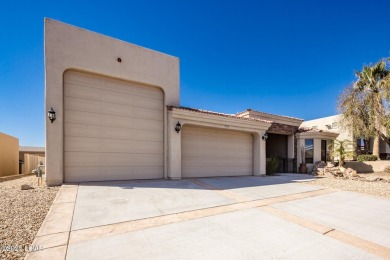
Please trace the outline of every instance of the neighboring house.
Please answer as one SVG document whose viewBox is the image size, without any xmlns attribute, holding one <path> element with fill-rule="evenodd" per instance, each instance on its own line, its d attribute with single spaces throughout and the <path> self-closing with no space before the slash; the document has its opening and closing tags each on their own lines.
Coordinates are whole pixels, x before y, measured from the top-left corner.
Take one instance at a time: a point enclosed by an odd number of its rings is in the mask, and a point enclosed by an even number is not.
<svg viewBox="0 0 390 260">
<path fill-rule="evenodd" d="M 46 119 L 46 181 L 48 185 L 56 185 L 67 182 L 142 179 L 174 179 L 198 177 L 254 175 L 263 177 L 266 173 L 266 159 L 274 155 L 282 162 L 280 171 L 296 171 L 300 160 L 298 148 L 305 144 L 306 139 L 311 140 L 313 149 L 311 156 L 313 161 L 321 160 L 321 142 L 336 138 L 336 134 L 324 131 L 314 132 L 298 132 L 303 119 L 269 114 L 249 109 L 237 114 L 225 114 L 180 106 L 179 62 L 178 58 L 49 19 L 45 19 L 45 71 L 46 111 L 50 111 L 51 120 Z"/>
<path fill-rule="evenodd" d="M 9 176 L 18 174 L 19 163 L 18 158 L 19 158 L 18 154 L 19 148 L 19 139 L 15 137 L 2 133 L 0 133 L 0 177 Z"/>
<path fill-rule="evenodd" d="M 38 147 L 24 146 L 20 146 L 19 149 L 19 158 L 20 164 L 19 173 L 22 174 L 26 173 L 30 173 L 37 168 L 38 163 L 41 161 L 45 164 L 45 147 Z"/>
<path fill-rule="evenodd" d="M 362 152 L 366 151 L 371 154 L 374 148 L 372 147 L 373 141 L 372 137 L 366 144 L 363 139 L 358 137 L 354 138 L 352 134 L 347 130 L 340 126 L 341 119 L 341 115 L 335 115 L 333 116 L 325 117 L 312 120 L 304 121 L 301 125 L 302 128 L 308 128 L 324 130 L 331 132 L 337 133 L 338 135 L 336 139 L 340 141 L 347 140 L 356 145 L 356 154 L 364 153 Z M 389 159 L 390 155 L 390 148 L 384 140 L 380 140 L 380 155 L 381 159 Z M 350 151 L 353 151 L 352 144 Z"/>
</svg>

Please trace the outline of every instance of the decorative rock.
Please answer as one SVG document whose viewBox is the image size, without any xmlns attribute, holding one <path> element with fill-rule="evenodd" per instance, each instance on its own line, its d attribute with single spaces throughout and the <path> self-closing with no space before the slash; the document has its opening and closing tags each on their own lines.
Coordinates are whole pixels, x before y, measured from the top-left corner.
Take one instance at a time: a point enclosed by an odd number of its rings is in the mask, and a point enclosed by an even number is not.
<svg viewBox="0 0 390 260">
<path fill-rule="evenodd" d="M 313 175 L 317 175 L 321 176 L 324 175 L 325 171 L 325 167 L 328 165 L 326 163 L 322 161 L 320 161 L 316 162 L 313 166 L 312 173 Z"/>
<path fill-rule="evenodd" d="M 358 176 L 356 171 L 350 168 L 348 168 L 344 170 L 343 175 L 346 178 L 353 178 Z"/>
<path fill-rule="evenodd" d="M 22 184 L 24 185 L 21 185 L 21 190 L 26 190 L 35 189 L 31 186 L 26 184 Z"/>
<path fill-rule="evenodd" d="M 333 164 L 334 163 L 329 162 L 327 163 L 327 167 L 332 168 L 336 166 Z"/>
<path fill-rule="evenodd" d="M 366 180 L 371 182 L 382 181 L 383 179 L 384 178 L 376 177 L 369 177 L 371 178 L 366 178 Z"/>
</svg>

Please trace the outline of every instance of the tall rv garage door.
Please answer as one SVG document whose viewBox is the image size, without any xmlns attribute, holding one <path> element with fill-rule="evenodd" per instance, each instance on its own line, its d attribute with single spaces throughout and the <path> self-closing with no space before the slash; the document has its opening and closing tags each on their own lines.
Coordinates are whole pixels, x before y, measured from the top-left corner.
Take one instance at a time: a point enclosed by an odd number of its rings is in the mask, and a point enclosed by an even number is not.
<svg viewBox="0 0 390 260">
<path fill-rule="evenodd" d="M 64 76 L 64 178 L 66 182 L 141 179 L 163 178 L 163 93 L 160 89 L 131 83 L 106 77 L 72 71 L 67 71 Z"/>
<path fill-rule="evenodd" d="M 182 131 L 182 177 L 201 177 L 224 176 L 240 176 L 253 174 L 253 134 L 222 129 L 207 128 L 203 127 L 184 125 Z"/>
</svg>

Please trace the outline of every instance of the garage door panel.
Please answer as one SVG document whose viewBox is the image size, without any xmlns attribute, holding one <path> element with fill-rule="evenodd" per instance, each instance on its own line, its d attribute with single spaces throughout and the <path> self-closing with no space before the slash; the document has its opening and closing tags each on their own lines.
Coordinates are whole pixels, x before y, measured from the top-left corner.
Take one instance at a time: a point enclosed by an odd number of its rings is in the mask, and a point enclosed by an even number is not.
<svg viewBox="0 0 390 260">
<path fill-rule="evenodd" d="M 105 78 L 101 76 L 89 74 L 88 77 L 85 77 L 85 73 L 72 71 L 71 73 L 65 73 L 65 80 L 68 86 L 79 86 L 88 88 L 92 88 L 96 91 L 97 90 L 107 90 L 111 93 L 115 93 L 128 94 L 134 96 L 143 96 L 149 98 L 159 99 L 163 99 L 161 93 L 161 89 L 132 82 L 134 83 L 124 85 L 122 80 L 115 79 L 111 78 Z"/>
<path fill-rule="evenodd" d="M 186 143 L 186 145 L 195 146 L 195 147 L 200 145 L 200 143 L 205 143 L 201 145 L 203 147 L 208 145 L 208 148 L 224 148 L 228 147 L 230 149 L 242 149 L 242 144 L 236 142 L 238 141 L 226 141 L 226 136 L 224 140 L 224 138 L 197 138 Z M 247 140 L 244 140 L 240 139 L 240 142 L 243 142 L 247 143 L 251 142 L 251 139 Z M 231 138 L 237 139 L 237 137 L 233 137 Z"/>
<path fill-rule="evenodd" d="M 100 114 L 73 110 L 64 110 L 67 116 L 65 119 L 65 123 L 75 123 L 100 126 L 111 126 L 142 130 L 143 129 L 153 129 L 159 131 L 163 131 L 163 120 L 151 120 L 147 119 L 118 116 Z"/>
<path fill-rule="evenodd" d="M 81 137 L 96 138 L 103 138 L 123 140 L 144 140 L 152 142 L 163 142 L 163 135 L 161 135 L 161 130 L 156 130 L 144 129 L 141 131 L 137 129 L 121 128 L 90 125 L 79 124 L 75 124 L 67 123 L 64 128 L 64 132 L 65 136 Z"/>
<path fill-rule="evenodd" d="M 142 85 L 136 83 L 132 83 L 132 86 L 124 86 L 122 81 L 113 79 L 108 79 L 102 83 L 103 88 L 107 87 L 114 92 L 119 93 L 128 94 L 136 96 L 143 97 L 158 99 L 162 99 L 163 98 L 160 93 L 161 91 L 159 88 Z"/>
<path fill-rule="evenodd" d="M 248 176 L 248 172 L 252 172 L 252 167 L 238 167 L 230 168 L 229 171 L 226 171 L 226 167 L 184 167 L 182 171 L 186 172 L 187 177 L 209 177 L 236 176 Z"/>
<path fill-rule="evenodd" d="M 131 176 L 135 179 L 154 179 L 161 178 L 161 167 L 111 167 L 104 166 L 100 167 L 65 167 L 65 171 L 68 173 L 65 176 L 65 182 L 79 182 L 90 181 L 121 180 L 125 180 L 130 178 L 127 177 Z"/>
<path fill-rule="evenodd" d="M 252 151 L 229 150 L 222 150 L 224 149 L 218 150 L 203 150 L 202 148 L 198 149 L 192 149 L 191 147 L 187 147 L 188 151 L 187 153 L 181 157 L 189 157 L 210 158 L 227 158 L 225 157 L 234 158 L 239 158 L 244 159 L 250 157 L 251 159 L 252 155 Z"/>
<path fill-rule="evenodd" d="M 160 89 L 101 76 L 71 71 L 65 72 L 64 93 L 64 172 L 66 181 L 86 181 L 140 179 L 163 178 L 164 152 L 163 134 L 164 130 L 164 102 L 163 93 Z"/>
<path fill-rule="evenodd" d="M 88 167 L 92 166 L 123 167 L 128 166 L 135 167 L 152 167 L 163 166 L 163 157 L 159 154 L 141 154 L 119 153 L 102 153 L 80 152 L 65 152 L 65 166 L 71 166 Z"/>
<path fill-rule="evenodd" d="M 250 158 L 230 158 L 228 161 L 224 160 L 215 160 L 215 157 L 196 157 L 198 158 L 192 157 L 184 157 L 184 160 L 189 160 L 186 164 L 187 167 L 200 167 L 199 163 L 201 160 L 202 164 L 201 167 L 245 167 L 252 164 L 252 159 Z M 219 158 L 223 159 L 226 157 L 220 157 Z"/>
<path fill-rule="evenodd" d="M 182 177 L 200 177 L 223 176 L 230 176 L 253 175 L 253 138 L 252 134 L 248 133 L 222 129 L 209 128 L 189 125 L 184 125 L 182 131 Z"/>
<path fill-rule="evenodd" d="M 98 150 L 102 150 L 106 152 L 133 153 L 161 153 L 163 146 L 163 142 L 159 142 L 151 143 L 150 141 L 128 140 L 113 139 L 93 138 L 77 137 L 73 137 L 69 136 L 65 145 L 65 151 L 75 151 L 94 152 Z"/>
<path fill-rule="evenodd" d="M 101 101 L 89 100 L 81 99 L 79 98 L 67 97 L 64 104 L 65 109 L 70 108 L 73 110 L 87 112 L 95 113 L 99 113 L 107 115 L 113 115 L 120 116 L 135 117 L 154 120 L 161 120 L 161 115 L 163 112 L 161 108 L 158 109 L 159 112 L 156 111 L 156 109 L 151 109 L 142 107 L 128 106 L 119 104 L 107 103 Z"/>
<path fill-rule="evenodd" d="M 205 141 L 203 141 L 194 142 L 193 145 L 189 144 L 184 144 L 183 147 L 184 149 L 188 149 L 191 154 L 191 152 L 198 153 L 200 150 L 203 153 L 210 155 L 217 153 L 225 155 L 234 154 L 238 152 L 239 152 L 240 155 L 245 156 L 252 154 L 252 151 L 242 149 L 242 144 L 221 144 L 215 143 L 218 141 L 207 141 L 203 144 L 201 144 Z"/>
<path fill-rule="evenodd" d="M 157 109 L 162 107 L 163 103 L 162 97 L 157 99 L 152 97 L 138 96 L 123 93 L 119 93 L 108 90 L 97 89 L 83 86 L 69 85 L 65 91 L 64 96 L 67 97 L 77 97 L 82 99 L 103 101 L 107 103 L 121 104 L 126 105 L 133 106 L 148 107 Z"/>
</svg>

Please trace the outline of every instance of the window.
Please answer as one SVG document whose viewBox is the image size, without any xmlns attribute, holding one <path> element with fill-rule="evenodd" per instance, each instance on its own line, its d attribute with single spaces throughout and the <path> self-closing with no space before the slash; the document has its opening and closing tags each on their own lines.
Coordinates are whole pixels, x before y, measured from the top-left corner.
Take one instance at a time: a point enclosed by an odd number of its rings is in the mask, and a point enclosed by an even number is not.
<svg viewBox="0 0 390 260">
<path fill-rule="evenodd" d="M 305 162 L 308 163 L 313 163 L 314 147 L 314 143 L 313 139 L 305 139 Z"/>
<path fill-rule="evenodd" d="M 338 127 L 338 123 L 337 122 L 333 122 L 332 124 L 332 128 L 337 128 Z"/>
<path fill-rule="evenodd" d="M 312 129 L 318 129 L 318 126 L 312 126 Z"/>
</svg>

